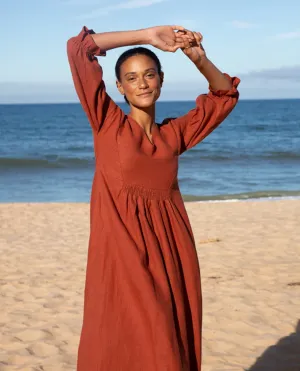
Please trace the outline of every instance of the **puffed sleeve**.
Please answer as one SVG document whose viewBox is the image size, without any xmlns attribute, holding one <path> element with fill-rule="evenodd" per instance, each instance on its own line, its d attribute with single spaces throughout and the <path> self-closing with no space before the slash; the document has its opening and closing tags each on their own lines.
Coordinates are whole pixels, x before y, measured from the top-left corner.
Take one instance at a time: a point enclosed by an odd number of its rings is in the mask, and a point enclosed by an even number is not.
<svg viewBox="0 0 300 371">
<path fill-rule="evenodd" d="M 170 120 L 177 138 L 178 150 L 178 155 L 191 148 L 200 142 L 214 130 L 226 118 L 236 105 L 239 97 L 239 93 L 237 87 L 240 82 L 240 79 L 236 77 L 231 78 L 228 74 L 224 74 L 232 83 L 232 88 L 229 90 L 213 90 L 209 85 L 209 90 L 208 94 L 199 95 L 196 101 L 196 107 L 183 116 Z"/>
<path fill-rule="evenodd" d="M 106 92 L 106 88 L 103 79 L 103 72 L 96 56 L 105 56 L 107 53 L 101 51 L 91 36 L 95 32 L 85 27 L 83 27 L 82 31 L 76 36 L 69 39 L 67 43 L 67 53 L 73 79 L 75 88 L 80 101 L 83 108 L 94 131 L 98 132 L 104 123 L 108 121 L 115 111 L 120 108 L 117 106 Z"/>
</svg>

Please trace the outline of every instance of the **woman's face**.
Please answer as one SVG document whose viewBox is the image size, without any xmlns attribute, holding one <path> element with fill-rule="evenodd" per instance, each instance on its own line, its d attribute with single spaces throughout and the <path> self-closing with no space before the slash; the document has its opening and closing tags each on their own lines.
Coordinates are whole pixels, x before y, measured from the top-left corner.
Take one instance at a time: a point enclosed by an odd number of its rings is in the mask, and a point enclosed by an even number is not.
<svg viewBox="0 0 300 371">
<path fill-rule="evenodd" d="M 157 66 L 154 60 L 144 55 L 137 55 L 129 58 L 121 65 L 120 74 L 120 81 L 117 81 L 117 86 L 121 94 L 126 96 L 128 100 L 134 107 L 145 108 L 152 106 L 160 96 L 163 79 L 163 72 L 159 76 Z"/>
</svg>

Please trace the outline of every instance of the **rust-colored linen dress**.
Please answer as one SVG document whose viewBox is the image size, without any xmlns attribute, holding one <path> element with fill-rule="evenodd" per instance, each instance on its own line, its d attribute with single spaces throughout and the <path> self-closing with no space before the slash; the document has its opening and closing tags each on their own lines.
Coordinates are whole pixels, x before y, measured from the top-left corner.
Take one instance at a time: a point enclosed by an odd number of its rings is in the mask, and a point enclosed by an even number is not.
<svg viewBox="0 0 300 371">
<path fill-rule="evenodd" d="M 201 367 L 201 341 L 202 307 L 200 273 L 193 235 L 177 182 L 178 156 L 198 143 L 217 127 L 232 110 L 238 99 L 238 78 L 232 78 L 233 88 L 229 91 L 212 91 L 197 98 L 195 108 L 180 118 L 164 120 L 161 125 L 152 125 L 152 143 L 139 124 L 116 105 L 106 92 L 102 76 L 102 69 L 96 56 L 105 56 L 89 34 L 93 32 L 84 27 L 78 36 L 71 38 L 67 43 L 68 56 L 75 87 L 81 103 L 91 125 L 93 134 L 96 164 L 91 196 L 90 215 L 91 223 L 86 278 L 83 324 L 78 353 L 77 371 L 199 371 Z"/>
</svg>

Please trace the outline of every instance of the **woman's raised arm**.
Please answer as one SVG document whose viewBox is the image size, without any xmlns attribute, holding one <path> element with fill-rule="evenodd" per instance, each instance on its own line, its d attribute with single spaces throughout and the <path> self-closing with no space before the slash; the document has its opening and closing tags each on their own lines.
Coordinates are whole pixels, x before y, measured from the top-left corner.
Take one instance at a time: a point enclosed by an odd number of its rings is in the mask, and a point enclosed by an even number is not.
<svg viewBox="0 0 300 371">
<path fill-rule="evenodd" d="M 123 31 L 100 33 L 91 35 L 98 47 L 105 51 L 120 47 L 138 45 L 144 44 L 145 45 L 149 44 L 163 51 L 170 52 L 174 52 L 185 45 L 185 40 L 192 40 L 192 36 L 178 33 L 179 30 L 186 30 L 181 26 L 158 26 L 154 27 L 132 31 Z"/>
<path fill-rule="evenodd" d="M 79 35 L 68 40 L 67 45 L 67 50 L 68 58 L 76 91 L 83 108 L 94 131 L 98 132 L 105 122 L 111 123 L 115 121 L 120 110 L 106 92 L 105 84 L 103 80 L 103 72 L 96 56 L 105 56 L 107 51 L 118 47 L 145 44 L 150 44 L 164 51 L 174 52 L 184 45 L 183 36 L 179 35 L 176 31 L 184 28 L 180 26 L 161 26 L 142 30 L 100 33 L 96 34 L 84 26 Z"/>
<path fill-rule="evenodd" d="M 202 34 L 185 30 L 185 34 L 189 35 L 195 39 L 192 43 L 188 43 L 185 38 L 185 45 L 182 49 L 183 53 L 194 63 L 197 68 L 209 83 L 209 92 L 198 96 L 196 100 L 196 107 L 183 116 L 176 119 L 171 120 L 171 124 L 175 131 L 177 138 L 178 150 L 178 154 L 180 154 L 196 145 L 212 132 L 229 115 L 236 105 L 238 101 L 239 95 L 237 88 L 240 82 L 239 78 L 230 76 L 221 72 L 207 57 L 204 49 L 202 45 Z"/>
<path fill-rule="evenodd" d="M 76 36 L 69 39 L 67 43 L 67 53 L 75 88 L 81 104 L 86 114 L 94 132 L 98 132 L 106 120 L 114 114 L 116 114 L 119 109 L 106 92 L 106 88 L 103 79 L 103 73 L 102 68 L 99 64 L 97 58 L 94 56 L 105 56 L 106 54 L 104 49 L 99 47 L 94 41 L 92 37 L 93 31 L 85 27 L 83 27 L 82 31 Z"/>
</svg>

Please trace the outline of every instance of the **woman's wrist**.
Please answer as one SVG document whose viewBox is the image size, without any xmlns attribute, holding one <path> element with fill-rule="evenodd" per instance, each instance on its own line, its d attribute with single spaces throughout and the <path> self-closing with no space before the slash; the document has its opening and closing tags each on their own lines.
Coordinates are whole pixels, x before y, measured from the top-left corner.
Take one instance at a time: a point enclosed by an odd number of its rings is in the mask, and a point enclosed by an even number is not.
<svg viewBox="0 0 300 371">
<path fill-rule="evenodd" d="M 148 28 L 144 29 L 137 30 L 135 31 L 137 36 L 137 44 L 142 45 L 151 45 L 151 35 Z"/>
<path fill-rule="evenodd" d="M 201 70 L 205 69 L 205 68 L 210 62 L 206 55 L 201 56 L 197 61 L 193 62 L 201 73 Z"/>
</svg>

